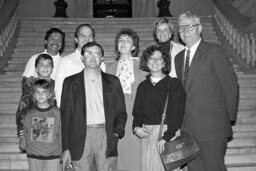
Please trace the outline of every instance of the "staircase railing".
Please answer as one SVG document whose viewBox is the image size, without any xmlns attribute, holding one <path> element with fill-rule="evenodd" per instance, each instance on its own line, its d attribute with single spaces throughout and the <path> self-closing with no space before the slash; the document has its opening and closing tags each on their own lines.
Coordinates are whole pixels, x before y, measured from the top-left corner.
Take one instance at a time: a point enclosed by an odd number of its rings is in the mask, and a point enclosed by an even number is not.
<svg viewBox="0 0 256 171">
<path fill-rule="evenodd" d="M 0 1 L 2 2 L 2 6 L 0 12 L 1 19 L 0 22 L 0 74 L 1 72 L 2 74 L 4 65 L 7 63 L 8 59 L 11 54 L 11 50 L 13 49 L 14 44 L 16 41 L 18 29 L 18 8 L 19 0 L 7 0 L 5 1 Z"/>
<path fill-rule="evenodd" d="M 227 0 L 214 0 L 215 19 L 218 26 L 222 33 L 229 43 L 233 48 L 240 56 L 243 60 L 246 60 L 246 62 L 250 67 L 251 68 L 255 68 L 256 62 L 256 46 L 255 48 L 256 40 L 255 41 L 256 33 L 256 21 L 254 21 L 254 22 L 240 14 L 236 8 Z"/>
</svg>

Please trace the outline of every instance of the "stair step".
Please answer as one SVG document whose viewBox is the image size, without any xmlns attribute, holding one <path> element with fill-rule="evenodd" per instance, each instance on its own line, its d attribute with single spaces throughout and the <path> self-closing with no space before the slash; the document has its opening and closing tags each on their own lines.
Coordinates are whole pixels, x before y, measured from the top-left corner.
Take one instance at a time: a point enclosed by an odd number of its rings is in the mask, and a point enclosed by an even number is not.
<svg viewBox="0 0 256 171">
<path fill-rule="evenodd" d="M 16 91 L 8 92 L 5 91 L 1 92 L 0 90 L 0 97 L 1 95 L 0 102 L 18 102 L 20 100 L 21 94 L 21 88 L 19 91 L 15 92 Z M 239 105 L 242 106 L 256 106 L 256 95 L 253 96 L 255 97 L 250 98 L 246 97 L 250 95 L 243 95 L 245 96 L 240 96 Z M 13 84 L 12 86 L 16 85 L 17 89 L 19 87 L 21 87 L 21 82 L 15 82 L 11 83 Z M 15 71 L 16 71 L 19 69 L 17 68 Z"/>
<path fill-rule="evenodd" d="M 18 143 L 19 142 L 19 138 L 17 136 L 13 137 L 4 137 L 0 136 L 0 142 L 3 143 Z"/>
<path fill-rule="evenodd" d="M 251 137 L 256 137 L 256 132 L 254 131 L 251 132 L 249 131 L 245 132 L 234 132 L 233 135 L 234 140 L 236 138 Z"/>
<path fill-rule="evenodd" d="M 7 159 L 5 160 L 0 160 L 0 169 L 9 169 L 7 170 L 12 169 L 28 169 L 28 164 L 27 159 L 22 159 L 24 160 L 18 159 L 14 159 L 16 160 L 12 159 L 12 160 Z"/>
<path fill-rule="evenodd" d="M 249 118 L 237 118 L 236 122 L 239 123 L 247 123 L 251 122 L 255 124 L 256 124 L 256 116 L 255 116 L 252 118 L 247 117 Z M 238 113 L 238 115 L 239 115 L 239 114 Z"/>
<path fill-rule="evenodd" d="M 251 137 L 256 135 L 256 124 L 254 123 L 240 123 L 232 127 L 233 129 L 233 136 L 236 137 Z M 16 126 L 13 122 L 13 124 L 9 126 L 11 127 L 2 127 L 1 129 L 0 136 L 9 137 L 15 137 L 17 134 Z"/>
<path fill-rule="evenodd" d="M 232 127 L 234 133 L 235 132 L 251 132 L 255 131 L 256 133 L 256 124 L 254 123 L 238 123 L 240 124 L 236 124 L 236 125 Z"/>
<path fill-rule="evenodd" d="M 22 93 L 20 92 L 22 91 L 17 91 L 19 92 L 10 92 L 12 93 L 8 92 L 0 92 L 1 97 L 0 102 L 4 102 L 4 100 L 9 99 L 20 99 Z"/>
<path fill-rule="evenodd" d="M 245 147 L 250 148 L 255 148 L 256 146 L 256 137 L 243 137 L 239 138 L 236 138 L 228 142 L 228 148 L 232 149 Z"/>
<path fill-rule="evenodd" d="M 255 167 L 254 163 L 248 165 L 251 165 L 249 166 L 240 166 L 243 164 L 239 164 L 234 166 L 229 166 L 227 167 L 227 171 L 255 171 L 256 169 L 256 165 Z"/>
<path fill-rule="evenodd" d="M 252 165 L 250 164 L 255 163 L 256 159 L 256 154 L 229 154 L 231 155 L 226 155 L 225 158 L 225 162 L 227 166 L 231 166 L 246 165 Z"/>
<path fill-rule="evenodd" d="M 254 84 L 255 86 L 256 82 L 256 79 L 246 78 L 247 77 L 243 78 L 239 78 L 238 83 L 240 84 L 238 85 L 249 84 Z"/>
<path fill-rule="evenodd" d="M 252 97 L 254 98 L 240 98 L 239 100 L 239 104 L 242 105 L 255 105 L 256 107 L 256 96 Z"/>
<path fill-rule="evenodd" d="M 9 160 L 14 160 L 21 159 L 26 160 L 27 158 L 27 157 L 26 153 L 16 152 L 12 152 L 4 153 L 6 152 L 1 152 L 0 155 L 0 160 L 4 160 L 2 159 Z"/>
<path fill-rule="evenodd" d="M 231 146 L 229 143 L 228 146 L 226 154 L 228 155 L 239 154 L 256 154 L 256 147 L 255 142 L 252 145 L 249 141 L 248 145 L 238 144 L 241 146 Z M 16 153 L 20 152 L 18 141 L 18 138 L 15 143 L 15 141 L 11 142 L 0 142 L 0 149 L 1 153 Z M 245 142 L 246 144 L 246 141 L 242 141 Z M 255 141 L 255 139 L 253 140 Z"/>
<path fill-rule="evenodd" d="M 138 32 L 139 37 L 143 38 L 143 40 L 150 38 L 146 36 L 152 36 L 153 30 L 153 28 L 145 28 L 145 25 L 142 26 L 138 25 L 138 27 L 142 27 L 145 29 L 141 31 L 137 30 L 137 27 L 134 28 L 135 31 Z M 29 32 L 22 30 L 21 30 L 19 34 L 19 37 L 44 37 L 45 35 L 45 30 L 40 31 L 36 32 Z M 111 39 L 115 38 L 116 34 L 115 32 L 96 32 L 95 39 L 96 37 L 96 40 L 107 37 Z M 210 28 L 204 29 L 202 31 L 202 35 L 216 35 L 216 32 L 215 32 L 213 27 L 208 27 Z M 69 38 L 71 39 L 73 38 L 74 40 L 74 33 L 75 29 L 69 32 L 65 31 L 65 40 L 66 38 L 69 39 Z"/>
<path fill-rule="evenodd" d="M 14 103 L 11 103 L 7 102 L 9 103 L 4 103 L 2 102 L 0 106 L 0 114 L 12 114 L 16 113 L 17 107 L 18 109 L 18 102 Z"/>
<path fill-rule="evenodd" d="M 4 82 L 0 82 L 0 88 L 21 88 L 21 82 L 12 82 L 4 81 L 6 82 L 2 81 Z M 24 71 L 20 72 L 23 73 L 23 72 Z"/>
<path fill-rule="evenodd" d="M 10 143 L 0 143 L 0 148 L 1 154 L 3 152 L 4 153 L 8 153 L 12 152 L 12 153 L 16 152 L 20 152 L 18 141 L 17 143 L 12 143 L 8 142 Z"/>
<path fill-rule="evenodd" d="M 16 121 L 15 117 L 16 119 L 16 115 L 15 114 L 11 115 L 12 114 L 0 114 L 0 124 L 5 123 L 15 123 Z"/>
<path fill-rule="evenodd" d="M 256 74 L 242 74 L 240 75 L 236 76 L 240 79 L 256 79 Z"/>
<path fill-rule="evenodd" d="M 28 171 L 28 166 L 27 159 L 23 159 L 15 160 L 11 159 L 13 160 L 7 159 L 9 160 L 5 160 L 1 162 L 0 163 L 0 171 L 7 171 L 8 168 L 8 171 Z M 255 171 L 256 169 L 256 167 L 254 163 L 253 162 L 251 163 L 247 163 L 246 165 L 242 163 L 236 164 L 226 164 L 227 166 L 227 170 L 230 171 Z"/>
<path fill-rule="evenodd" d="M 92 25 L 97 35 L 97 32 L 113 32 L 115 33 L 123 28 L 131 28 L 135 30 L 137 32 L 141 32 L 146 31 L 152 33 L 153 31 L 153 27 L 145 27 L 145 24 L 130 24 L 132 23 L 128 24 L 120 25 L 121 24 L 115 25 L 105 24 L 104 27 L 95 25 L 93 23 Z M 28 31 L 35 32 L 44 32 L 50 28 L 54 27 L 58 27 L 59 28 L 64 32 L 70 33 L 74 33 L 76 26 L 79 26 L 77 25 L 71 25 L 65 24 L 67 25 L 62 26 L 58 24 L 54 25 L 50 25 L 46 24 L 44 26 L 40 26 L 40 24 L 36 26 L 33 25 L 32 27 L 28 24 L 21 24 L 22 30 L 24 32 L 30 32 Z M 204 31 L 205 30 L 213 30 L 213 26 L 211 24 L 209 25 L 206 23 L 202 23 Z M 154 23 L 150 24 L 148 25 L 154 25 L 152 24 Z"/>
<path fill-rule="evenodd" d="M 241 148 L 237 148 L 227 149 L 226 154 L 226 155 L 239 154 L 249 154 L 251 153 L 256 154 L 256 147 L 248 147 L 242 146 Z"/>
<path fill-rule="evenodd" d="M 17 128 L 15 127 L 12 127 L 8 128 L 1 128 L 0 135 L 0 137 L 13 137 L 11 138 L 16 137 L 17 137 Z"/>
</svg>

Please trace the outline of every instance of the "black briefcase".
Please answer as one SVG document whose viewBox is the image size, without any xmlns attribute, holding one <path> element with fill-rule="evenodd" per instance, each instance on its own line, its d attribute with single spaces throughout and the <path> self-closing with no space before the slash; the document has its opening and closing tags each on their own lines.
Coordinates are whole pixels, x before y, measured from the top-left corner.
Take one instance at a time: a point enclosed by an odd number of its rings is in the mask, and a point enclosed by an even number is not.
<svg viewBox="0 0 256 171">
<path fill-rule="evenodd" d="M 198 155 L 200 150 L 198 146 L 194 140 L 186 131 L 182 131 L 180 136 L 178 136 L 175 140 L 168 142 L 165 143 L 165 151 L 163 151 L 160 155 L 162 162 L 166 171 L 170 171 L 175 169 L 179 167 L 184 165 L 190 161 Z"/>
</svg>

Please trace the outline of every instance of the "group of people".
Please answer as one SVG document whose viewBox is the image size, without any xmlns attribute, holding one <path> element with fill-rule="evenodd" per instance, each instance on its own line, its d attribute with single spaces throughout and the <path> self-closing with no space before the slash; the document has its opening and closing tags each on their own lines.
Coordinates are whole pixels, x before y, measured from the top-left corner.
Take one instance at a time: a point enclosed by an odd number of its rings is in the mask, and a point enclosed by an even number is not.
<svg viewBox="0 0 256 171">
<path fill-rule="evenodd" d="M 76 48 L 74 52 L 64 57 L 59 57 L 65 43 L 65 35 L 60 29 L 52 28 L 45 33 L 45 51 L 30 58 L 23 73 L 22 86 L 22 95 L 17 112 L 17 123 L 20 148 L 26 151 L 28 157 L 29 169 L 33 171 L 73 169 L 77 171 L 113 171 L 117 170 L 138 171 L 164 171 L 164 167 L 158 154 L 164 151 L 164 144 L 180 135 L 180 130 L 185 130 L 194 138 L 200 149 L 200 154 L 186 165 L 189 171 L 227 171 L 224 160 L 228 137 L 232 136 L 231 121 L 235 121 L 238 103 L 238 89 L 237 78 L 228 57 L 220 46 L 204 42 L 201 37 L 202 25 L 198 16 L 186 12 L 179 16 L 177 30 L 184 45 L 171 40 L 174 30 L 174 25 L 170 18 L 160 18 L 154 25 L 154 34 L 158 44 L 148 46 L 143 52 L 142 56 L 138 58 L 139 36 L 135 31 L 129 28 L 122 29 L 116 34 L 115 41 L 116 60 L 112 62 L 104 62 L 104 50 L 100 44 L 95 41 L 95 32 L 92 26 L 88 24 L 81 24 L 75 29 L 74 38 Z M 162 136 L 159 140 L 159 128 L 168 94 L 168 101 Z"/>
</svg>

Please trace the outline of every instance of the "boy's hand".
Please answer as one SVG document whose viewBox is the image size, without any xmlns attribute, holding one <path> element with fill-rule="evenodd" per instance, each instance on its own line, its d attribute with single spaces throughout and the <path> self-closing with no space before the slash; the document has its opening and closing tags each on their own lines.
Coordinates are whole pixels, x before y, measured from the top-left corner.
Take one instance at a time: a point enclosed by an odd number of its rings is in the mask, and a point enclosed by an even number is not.
<svg viewBox="0 0 256 171">
<path fill-rule="evenodd" d="M 66 168 L 73 169 L 71 158 L 71 155 L 69 150 L 65 150 L 62 155 L 63 170 L 64 171 L 65 169 Z"/>
<path fill-rule="evenodd" d="M 24 135 L 21 135 L 19 138 L 19 148 L 22 150 L 26 150 L 26 140 Z"/>
</svg>

